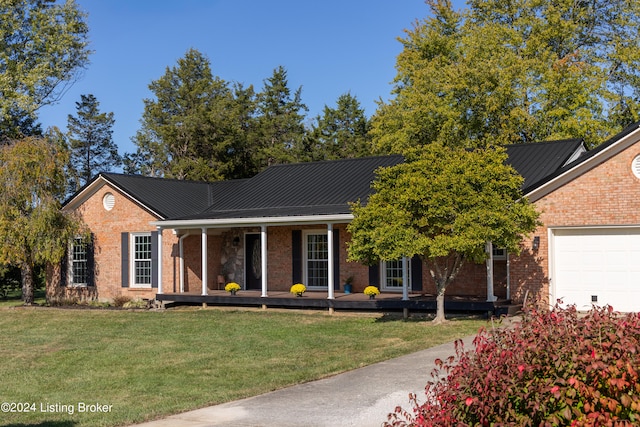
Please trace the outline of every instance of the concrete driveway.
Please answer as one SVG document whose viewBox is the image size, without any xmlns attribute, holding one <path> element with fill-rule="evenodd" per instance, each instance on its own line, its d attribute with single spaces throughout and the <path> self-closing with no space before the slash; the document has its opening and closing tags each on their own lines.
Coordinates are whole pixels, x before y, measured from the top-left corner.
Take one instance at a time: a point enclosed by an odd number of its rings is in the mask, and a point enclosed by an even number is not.
<svg viewBox="0 0 640 427">
<path fill-rule="evenodd" d="M 443 359 L 455 354 L 453 342 L 372 365 L 320 380 L 298 385 L 253 397 L 183 413 L 155 421 L 136 425 L 147 427 L 203 427 L 207 426 L 244 427 L 333 427 L 337 426 L 352 427 L 377 427 L 387 420 L 387 415 L 399 405 L 406 409 L 410 408 L 408 396 L 411 392 L 423 397 L 425 384 L 431 379 L 431 372 L 435 368 L 434 359 L 439 358 Z M 472 337 L 463 338 L 466 350 L 472 348 Z"/>
</svg>

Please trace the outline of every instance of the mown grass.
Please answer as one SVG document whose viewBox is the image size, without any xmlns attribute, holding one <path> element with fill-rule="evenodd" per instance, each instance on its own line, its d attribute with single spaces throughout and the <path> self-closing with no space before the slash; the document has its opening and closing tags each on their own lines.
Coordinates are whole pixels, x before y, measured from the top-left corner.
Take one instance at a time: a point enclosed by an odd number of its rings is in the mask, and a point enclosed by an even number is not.
<svg viewBox="0 0 640 427">
<path fill-rule="evenodd" d="M 7 308 L 21 306 L 23 303 L 21 299 L 21 291 L 19 288 L 18 290 L 10 291 L 6 298 L 0 298 L 0 308 Z M 46 301 L 45 290 L 43 289 L 34 289 L 34 302 L 39 305 L 45 305 Z"/>
<path fill-rule="evenodd" d="M 454 320 L 443 326 L 434 326 L 424 321 L 404 321 L 386 316 L 327 314 L 323 312 L 226 310 L 215 309 L 147 311 L 29 308 L 0 309 L 0 402 L 35 403 L 36 412 L 20 413 L 0 412 L 0 425 L 112 426 L 140 422 L 191 409 L 259 394 L 287 386 L 320 378 L 439 344 L 474 333 L 487 322 L 481 320 Z M 79 402 L 112 405 L 109 413 L 77 413 Z M 55 411 L 41 412 L 41 404 L 74 406 L 75 413 Z"/>
</svg>

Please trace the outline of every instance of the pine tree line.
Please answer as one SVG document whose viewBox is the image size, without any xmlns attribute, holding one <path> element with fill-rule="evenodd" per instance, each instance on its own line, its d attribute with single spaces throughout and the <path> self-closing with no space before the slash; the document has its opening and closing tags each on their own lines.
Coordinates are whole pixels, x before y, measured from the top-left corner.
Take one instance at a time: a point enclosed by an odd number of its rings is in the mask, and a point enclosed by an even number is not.
<svg viewBox="0 0 640 427">
<path fill-rule="evenodd" d="M 310 127 L 305 122 L 308 108 L 302 101 L 302 87 L 292 90 L 289 86 L 287 72 L 282 66 L 275 69 L 270 77 L 264 80 L 264 88 L 258 93 L 253 87 L 226 81 L 212 74 L 209 60 L 197 50 L 192 49 L 172 68 L 167 67 L 165 74 L 148 85 L 155 98 L 144 100 L 145 105 L 140 129 L 132 139 L 137 147 L 136 153 L 127 153 L 124 158 L 124 170 L 129 173 L 184 179 L 210 181 L 250 177 L 267 167 L 276 164 L 362 156 L 370 153 L 368 132 L 369 122 L 357 99 L 349 93 L 339 96 L 336 109 L 325 106 L 323 114 L 317 117 Z"/>
</svg>

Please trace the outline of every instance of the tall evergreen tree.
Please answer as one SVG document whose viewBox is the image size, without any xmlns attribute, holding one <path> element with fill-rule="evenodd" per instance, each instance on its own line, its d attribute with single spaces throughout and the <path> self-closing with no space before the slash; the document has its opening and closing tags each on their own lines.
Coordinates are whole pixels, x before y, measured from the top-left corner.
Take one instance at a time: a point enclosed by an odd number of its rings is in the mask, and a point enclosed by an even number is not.
<svg viewBox="0 0 640 427">
<path fill-rule="evenodd" d="M 331 108 L 325 105 L 322 115 L 317 117 L 317 123 L 311 131 L 310 137 L 315 143 L 314 155 L 315 159 L 330 160 L 344 158 L 362 157 L 371 154 L 371 139 L 368 133 L 370 124 L 357 98 L 346 92 L 337 99 L 336 108 Z"/>
<path fill-rule="evenodd" d="M 234 100 L 230 107 L 229 113 L 230 121 L 230 134 L 231 142 L 227 153 L 226 162 L 226 167 L 227 171 L 226 177 L 230 179 L 251 177 L 260 172 L 260 165 L 257 158 L 258 147 L 256 142 L 258 138 L 257 100 L 253 86 L 245 87 L 238 83 L 235 83 L 233 88 Z"/>
<path fill-rule="evenodd" d="M 81 101 L 76 103 L 76 116 L 68 115 L 68 138 L 71 152 L 70 159 L 70 190 L 75 191 L 88 182 L 96 174 L 100 172 L 108 172 L 121 165 L 122 161 L 117 151 L 117 147 L 112 138 L 112 128 L 115 122 L 113 112 L 101 113 L 99 109 L 99 102 L 93 94 L 81 95 Z"/>
<path fill-rule="evenodd" d="M 638 120 L 640 109 L 640 49 L 638 35 L 640 31 L 640 2 L 619 0 L 576 1 L 572 0 L 545 1 L 529 0 L 471 0 L 468 9 L 455 12 L 449 0 L 427 0 L 431 10 L 430 17 L 416 24 L 402 40 L 403 50 L 397 59 L 394 98 L 380 106 L 373 120 L 372 131 L 377 149 L 384 152 L 397 152 L 436 141 L 469 147 L 483 146 L 492 143 L 519 143 L 580 136 L 593 145 L 628 122 Z"/>
<path fill-rule="evenodd" d="M 305 133 L 304 120 L 307 107 L 301 100 L 302 86 L 292 93 L 288 86 L 287 71 L 280 65 L 273 72 L 272 76 L 265 80 L 262 92 L 258 94 L 258 131 L 259 145 L 257 159 L 262 168 L 276 164 L 293 162 L 298 159 L 297 151 L 302 144 Z"/>
<path fill-rule="evenodd" d="M 228 83 L 212 74 L 209 60 L 195 49 L 190 49 L 183 58 L 179 59 L 176 67 L 167 68 L 164 75 L 148 85 L 156 99 L 146 99 L 142 122 L 142 127 L 133 139 L 138 147 L 137 153 L 126 155 L 126 170 L 136 170 L 179 179 L 207 180 L 212 181 L 226 178 L 229 173 L 227 158 L 233 145 L 233 133 L 230 115 L 233 110 L 234 98 Z"/>
<path fill-rule="evenodd" d="M 40 134 L 34 122 L 37 118 L 37 110 L 42 106 L 58 101 L 70 84 L 74 82 L 80 70 L 87 65 L 90 52 L 88 48 L 88 28 L 85 21 L 86 17 L 73 0 L 58 2 L 54 0 L 14 0 L 0 2 L 0 86 L 0 141 L 27 135 Z"/>
</svg>

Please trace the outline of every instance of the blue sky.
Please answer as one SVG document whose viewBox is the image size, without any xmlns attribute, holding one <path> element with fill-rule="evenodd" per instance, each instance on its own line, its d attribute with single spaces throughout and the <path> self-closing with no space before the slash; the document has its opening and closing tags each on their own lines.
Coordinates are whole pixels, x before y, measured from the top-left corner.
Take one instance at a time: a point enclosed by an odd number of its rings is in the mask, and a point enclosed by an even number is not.
<svg viewBox="0 0 640 427">
<path fill-rule="evenodd" d="M 114 139 L 121 153 L 136 151 L 131 139 L 139 128 L 143 109 L 143 99 L 153 97 L 147 85 L 163 75 L 167 67 L 173 67 L 189 48 L 195 48 L 210 59 L 213 74 L 225 80 L 253 84 L 256 90 L 262 89 L 264 82 L 280 64 L 287 69 L 290 89 L 302 88 L 302 101 L 309 107 L 308 118 L 315 118 L 326 105 L 333 107 L 341 94 L 348 92 L 357 97 L 369 117 L 375 112 L 377 99 L 389 99 L 395 72 L 396 57 L 402 50 L 397 38 L 417 20 L 425 18 L 429 11 L 423 0 L 179 0 L 76 0 L 80 8 L 88 14 L 92 55 L 90 64 L 79 81 L 75 83 L 58 104 L 41 108 L 39 116 L 42 127 L 57 126 L 66 132 L 67 115 L 76 113 L 75 104 L 82 94 L 94 94 L 100 103 L 101 112 L 114 112 Z"/>
</svg>

